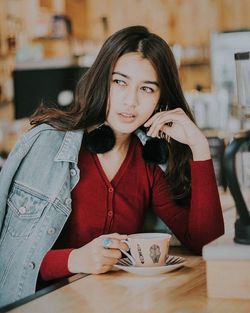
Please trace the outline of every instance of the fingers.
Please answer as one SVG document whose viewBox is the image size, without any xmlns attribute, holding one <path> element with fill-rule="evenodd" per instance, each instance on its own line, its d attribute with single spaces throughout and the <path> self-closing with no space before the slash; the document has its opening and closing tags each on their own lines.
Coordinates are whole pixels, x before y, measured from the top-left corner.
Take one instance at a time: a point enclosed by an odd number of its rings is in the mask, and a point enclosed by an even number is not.
<svg viewBox="0 0 250 313">
<path fill-rule="evenodd" d="M 74 249 L 70 254 L 69 258 L 68 265 L 70 272 L 75 273 L 90 273 L 94 274 L 103 273 L 109 271 L 112 267 L 122 256 L 120 249 L 127 250 L 127 245 L 122 241 L 127 239 L 127 235 L 122 235 L 115 233 L 111 234 L 103 235 L 93 240 L 87 244 L 77 249 Z M 107 248 L 103 247 L 105 242 L 106 247 Z"/>
<path fill-rule="evenodd" d="M 181 114 L 185 114 L 185 113 L 181 108 L 177 108 L 173 110 L 163 111 L 159 112 L 155 114 L 145 123 L 144 124 L 145 127 L 148 127 L 152 125 L 152 123 L 154 123 L 156 119 L 160 118 L 159 117 L 164 115 L 164 116 L 169 118 L 169 121 L 175 121 L 175 119 L 179 117 Z"/>
<path fill-rule="evenodd" d="M 117 263 L 120 258 L 121 257 L 117 258 L 107 257 L 103 257 L 102 262 L 103 265 L 107 265 L 112 266 Z"/>
<path fill-rule="evenodd" d="M 126 243 L 122 242 L 126 239 L 127 239 L 127 235 L 121 235 L 117 233 L 115 233 L 111 234 L 103 235 L 97 238 L 101 246 L 105 248 L 114 249 L 118 249 L 127 250 L 128 248 L 126 244 Z"/>
<path fill-rule="evenodd" d="M 107 239 L 106 238 L 102 240 L 102 247 L 106 249 L 107 250 L 115 249 L 122 250 L 128 250 L 128 248 L 127 244 L 120 240 L 108 238 L 109 239 Z M 103 243 L 107 242 L 105 241 L 108 240 L 108 246 L 103 244 Z"/>
<path fill-rule="evenodd" d="M 127 235 L 121 235 L 116 233 L 112 233 L 114 234 L 103 235 L 97 238 L 99 254 L 107 261 L 107 259 L 111 259 L 110 260 L 108 264 L 115 264 L 122 256 L 121 250 L 128 250 L 128 248 L 127 244 L 122 241 L 126 239 L 127 239 Z"/>
<path fill-rule="evenodd" d="M 98 248 L 97 254 L 95 254 L 94 263 L 94 269 L 95 267 L 94 273 L 98 274 L 99 273 L 103 273 L 108 271 L 111 270 L 112 266 L 115 265 L 122 256 L 120 249 L 126 249 L 127 251 L 127 245 L 120 240 L 113 238 L 118 236 L 114 235 L 112 239 L 110 238 L 103 238 L 103 236 L 99 237 Z M 107 239 L 108 239 L 110 243 L 108 247 L 108 248 L 103 247 L 103 241 Z"/>
<path fill-rule="evenodd" d="M 146 127 L 150 127 L 149 131 L 150 129 L 151 131 L 152 126 L 153 126 L 157 123 L 158 123 L 163 113 L 164 112 L 160 112 L 158 113 L 157 113 L 148 120 L 144 125 Z M 167 115 L 165 114 L 165 116 L 169 116 Z M 171 121 L 170 117 L 169 120 L 170 121 Z M 166 113 L 165 111 L 164 113 Z"/>
<path fill-rule="evenodd" d="M 101 269 L 100 268 L 99 272 L 95 273 L 97 274 L 100 274 L 105 273 L 111 270 L 113 266 L 113 264 L 111 265 L 103 265 Z"/>
<path fill-rule="evenodd" d="M 127 239 L 127 235 L 122 234 L 124 235 L 122 235 L 117 233 L 112 233 L 110 234 L 102 235 L 99 237 L 97 238 L 109 238 L 114 239 L 123 240 Z"/>
<path fill-rule="evenodd" d="M 104 249 L 102 252 L 102 256 L 107 257 L 118 259 L 120 259 L 122 256 L 122 254 L 120 250 L 118 249 L 114 249 L 110 248 L 108 249 Z"/>
<path fill-rule="evenodd" d="M 121 257 L 122 255 L 119 249 L 106 249 L 102 247 L 101 247 L 99 251 L 96 251 L 96 253 L 92 254 L 91 263 L 91 273 L 96 273 L 94 274 L 103 273 L 111 269 L 113 265 L 115 265 Z"/>
<path fill-rule="evenodd" d="M 185 113 L 181 108 L 178 108 L 173 110 L 167 111 L 158 112 L 147 121 L 144 125 L 146 127 L 150 127 L 147 133 L 148 136 L 153 137 L 159 137 L 159 136 L 163 131 L 165 133 L 166 137 L 171 135 L 173 132 L 175 124 L 183 123 L 184 121 L 188 119 L 187 115 Z M 161 131 L 160 133 L 158 132 Z"/>
<path fill-rule="evenodd" d="M 102 265 L 98 267 L 94 268 L 96 269 L 92 271 L 92 274 L 100 274 L 105 273 L 111 270 L 113 266 L 113 264 L 111 265 Z"/>
<path fill-rule="evenodd" d="M 152 124 L 148 132 L 147 133 L 148 136 L 153 137 L 158 137 L 163 138 L 167 136 L 162 136 L 163 132 L 166 135 L 170 135 L 169 131 L 173 125 L 173 121 L 168 118 L 170 117 L 166 116 L 159 116 Z"/>
</svg>

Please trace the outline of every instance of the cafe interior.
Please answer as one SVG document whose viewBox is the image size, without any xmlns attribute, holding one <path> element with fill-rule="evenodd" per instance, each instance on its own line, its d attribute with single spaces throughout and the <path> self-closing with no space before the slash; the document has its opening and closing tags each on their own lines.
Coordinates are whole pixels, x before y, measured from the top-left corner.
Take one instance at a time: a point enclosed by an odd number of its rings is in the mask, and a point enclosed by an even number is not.
<svg viewBox="0 0 250 313">
<path fill-rule="evenodd" d="M 245 313 L 250 311 L 250 104 L 250 1 L 245 0 L 52 0 L 0 0 L 0 170 L 16 142 L 30 128 L 29 119 L 40 103 L 64 107 L 74 102 L 74 89 L 78 80 L 91 66 L 106 38 L 123 27 L 134 25 L 144 25 L 167 41 L 173 51 L 185 97 L 195 117 L 196 123 L 208 139 L 222 207 L 226 234 L 203 247 L 201 256 L 194 255 L 173 236 L 170 243 L 169 254 L 180 257 L 177 261 L 169 264 L 171 270 L 162 272 L 119 269 L 100 275 L 77 274 L 38 291 L 33 295 L 3 307 L 0 300 L 0 312 L 131 312 L 220 312 Z M 168 229 L 161 220 L 150 213 L 145 221 L 145 232 L 165 233 Z"/>
</svg>

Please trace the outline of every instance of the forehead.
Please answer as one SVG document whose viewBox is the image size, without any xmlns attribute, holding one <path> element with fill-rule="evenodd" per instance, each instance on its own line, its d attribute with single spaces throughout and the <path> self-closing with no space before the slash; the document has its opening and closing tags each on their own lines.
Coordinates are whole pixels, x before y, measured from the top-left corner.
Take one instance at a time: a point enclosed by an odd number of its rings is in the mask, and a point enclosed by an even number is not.
<svg viewBox="0 0 250 313">
<path fill-rule="evenodd" d="M 148 59 L 142 57 L 142 55 L 138 52 L 134 52 L 132 53 L 128 53 L 121 56 L 116 63 L 114 67 L 114 72 L 119 72 L 126 75 L 131 78 L 135 77 L 140 78 L 143 80 L 152 80 L 157 81 L 157 74 L 153 66 Z"/>
</svg>

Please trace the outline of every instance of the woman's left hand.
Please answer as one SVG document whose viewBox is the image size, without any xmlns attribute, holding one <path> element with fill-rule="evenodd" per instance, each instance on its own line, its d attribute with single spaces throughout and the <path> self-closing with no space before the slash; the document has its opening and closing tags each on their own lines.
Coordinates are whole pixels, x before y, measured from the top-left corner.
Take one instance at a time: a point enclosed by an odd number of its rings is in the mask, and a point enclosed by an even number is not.
<svg viewBox="0 0 250 313">
<path fill-rule="evenodd" d="M 144 125 L 146 127 L 150 127 L 147 133 L 148 136 L 155 137 L 159 137 L 159 131 L 164 132 L 166 137 L 168 136 L 172 138 L 181 143 L 188 145 L 192 151 L 194 160 L 205 160 L 211 158 L 208 142 L 205 136 L 202 132 L 193 122 L 186 114 L 181 108 L 177 108 L 177 109 L 159 112 L 152 116 Z"/>
</svg>

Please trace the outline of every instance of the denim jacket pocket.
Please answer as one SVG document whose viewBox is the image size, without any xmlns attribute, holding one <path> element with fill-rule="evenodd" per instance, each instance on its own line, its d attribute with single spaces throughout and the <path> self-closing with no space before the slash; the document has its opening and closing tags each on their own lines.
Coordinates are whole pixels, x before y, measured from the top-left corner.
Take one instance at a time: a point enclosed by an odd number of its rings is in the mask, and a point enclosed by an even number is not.
<svg viewBox="0 0 250 313">
<path fill-rule="evenodd" d="M 30 189 L 26 190 L 15 185 L 7 201 L 8 207 L 6 218 L 6 230 L 11 236 L 16 237 L 29 237 L 36 224 L 37 224 L 41 216 L 45 209 L 48 205 L 48 201 L 45 197 L 41 195 L 36 192 L 32 192 Z"/>
</svg>

